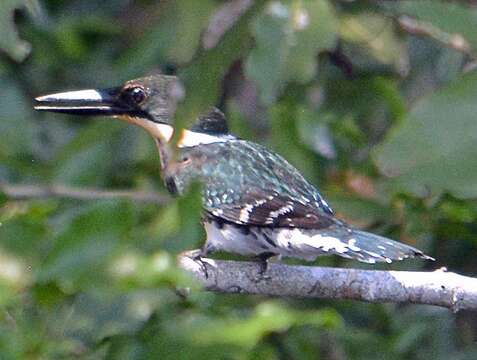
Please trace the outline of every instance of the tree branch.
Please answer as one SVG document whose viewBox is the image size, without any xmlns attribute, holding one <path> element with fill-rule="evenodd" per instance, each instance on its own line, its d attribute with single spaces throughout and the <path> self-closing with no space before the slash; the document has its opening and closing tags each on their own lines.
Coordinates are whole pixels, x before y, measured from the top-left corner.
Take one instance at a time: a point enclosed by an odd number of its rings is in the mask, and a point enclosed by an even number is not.
<svg viewBox="0 0 477 360">
<path fill-rule="evenodd" d="M 49 199 L 54 198 L 66 198 L 80 200 L 115 199 L 119 198 L 142 202 L 147 202 L 159 204 L 164 204 L 168 202 L 171 197 L 156 192 L 117 190 L 106 190 L 91 188 L 85 188 L 71 187 L 63 185 L 15 185 L 0 183 L 0 192 L 4 193 L 9 198 L 17 200 Z"/>
<path fill-rule="evenodd" d="M 437 41 L 450 48 L 462 53 L 472 56 L 474 55 L 470 44 L 461 34 L 457 33 L 450 34 L 443 31 L 429 23 L 423 22 L 406 15 L 397 16 L 397 22 L 402 30 L 410 34 L 418 36 L 428 37 Z"/>
<path fill-rule="evenodd" d="M 258 278 L 258 263 L 204 259 L 200 261 L 195 260 L 190 256 L 184 255 L 179 258 L 181 267 L 192 273 L 207 290 L 225 293 L 237 293 L 258 294 L 271 296 L 337 299 L 351 299 L 376 303 L 389 302 L 398 302 L 424 304 L 446 307 L 454 311 L 465 309 L 477 310 L 477 279 L 439 270 L 432 272 L 384 271 L 304 266 L 294 266 L 270 263 L 264 278 Z M 59 185 L 44 186 L 36 185 L 11 185 L 0 183 L 0 191 L 10 198 L 19 200 L 61 198 L 84 200 L 123 198 L 135 201 L 163 204 L 169 200 L 168 196 L 153 192 L 131 191 L 110 191 L 88 188 L 78 188 Z"/>
<path fill-rule="evenodd" d="M 425 304 L 446 307 L 456 312 L 463 309 L 477 310 L 477 279 L 463 276 L 443 270 L 437 270 L 432 272 L 386 271 L 287 265 L 283 264 L 270 263 L 264 277 L 258 277 L 259 264 L 252 262 L 247 262 L 216 260 L 208 259 L 194 260 L 192 256 L 182 255 L 179 259 L 180 266 L 187 271 L 192 273 L 207 290 L 224 293 L 236 293 L 257 294 L 270 296 L 335 299 L 350 299 L 376 303 L 391 302 Z"/>
<path fill-rule="evenodd" d="M 207 28 L 205 30 L 202 38 L 202 42 L 204 49 L 210 49 L 216 46 L 223 36 L 238 20 L 253 4 L 253 0 L 232 0 L 220 5 L 213 15 L 212 15 Z"/>
</svg>

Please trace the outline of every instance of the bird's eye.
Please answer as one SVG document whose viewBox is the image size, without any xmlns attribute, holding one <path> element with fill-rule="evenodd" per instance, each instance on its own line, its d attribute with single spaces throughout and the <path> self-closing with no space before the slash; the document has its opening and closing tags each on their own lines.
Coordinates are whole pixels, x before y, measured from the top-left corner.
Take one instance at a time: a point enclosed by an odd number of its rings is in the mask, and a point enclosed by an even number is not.
<svg viewBox="0 0 477 360">
<path fill-rule="evenodd" d="M 144 88 L 137 86 L 135 87 L 131 87 L 127 89 L 128 94 L 131 100 L 136 104 L 141 104 L 146 98 L 146 92 Z"/>
</svg>

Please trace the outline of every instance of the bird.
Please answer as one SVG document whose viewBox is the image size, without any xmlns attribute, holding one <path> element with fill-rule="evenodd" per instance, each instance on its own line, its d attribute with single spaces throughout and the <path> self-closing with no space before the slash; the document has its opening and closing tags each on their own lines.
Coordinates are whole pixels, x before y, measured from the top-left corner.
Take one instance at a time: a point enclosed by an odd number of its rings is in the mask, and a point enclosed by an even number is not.
<svg viewBox="0 0 477 360">
<path fill-rule="evenodd" d="M 100 90 L 95 89 L 64 92 L 37 97 L 35 109 L 70 114 L 114 117 L 142 127 L 155 139 L 161 158 L 162 175 L 167 188 L 173 194 L 183 195 L 192 182 L 199 182 L 202 186 L 203 223 L 207 238 L 197 257 L 201 258 L 218 251 L 252 257 L 261 263 L 261 272 L 266 271 L 267 259 L 276 256 L 312 261 L 323 255 L 336 255 L 366 263 L 390 263 L 408 258 L 434 259 L 418 249 L 385 237 L 357 229 L 336 217 L 332 209 L 315 186 L 306 180 L 301 173 L 282 156 L 257 143 L 239 138 L 229 132 L 224 114 L 215 108 L 202 115 L 187 129 L 175 129 L 173 125 L 174 93 L 178 91 L 178 80 L 173 76 L 154 75 L 129 81 L 118 87 Z M 167 148 L 175 131 L 180 131 L 176 146 L 177 156 L 174 160 Z"/>
</svg>

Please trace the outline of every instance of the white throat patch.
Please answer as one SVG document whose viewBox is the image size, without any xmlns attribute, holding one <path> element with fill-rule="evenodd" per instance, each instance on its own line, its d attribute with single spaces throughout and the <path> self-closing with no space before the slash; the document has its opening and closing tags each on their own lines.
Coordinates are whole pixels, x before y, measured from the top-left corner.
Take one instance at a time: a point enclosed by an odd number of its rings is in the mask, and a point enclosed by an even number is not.
<svg viewBox="0 0 477 360">
<path fill-rule="evenodd" d="M 125 116 L 119 115 L 121 116 L 115 116 L 135 125 L 137 125 L 143 128 L 150 134 L 155 138 L 159 139 L 160 141 L 165 143 L 169 142 L 172 138 L 174 132 L 174 128 L 171 125 L 158 123 L 145 119 L 137 117 L 125 115 Z"/>
<path fill-rule="evenodd" d="M 157 132 L 161 137 L 163 139 L 167 142 L 168 142 L 171 140 L 174 133 L 174 129 L 172 126 L 165 124 L 161 124 L 155 123 L 154 126 L 155 127 Z"/>
<path fill-rule="evenodd" d="M 224 142 L 235 139 L 237 139 L 231 135 L 223 135 L 217 136 L 183 129 L 180 134 L 180 137 L 177 144 L 178 148 L 191 147 L 203 144 L 209 144 L 213 143 Z M 159 139 L 167 143 L 170 142 L 174 134 L 174 129 L 171 125 L 152 122 L 152 121 L 136 117 L 126 116 L 117 116 L 129 122 L 142 127 L 154 137 Z"/>
</svg>

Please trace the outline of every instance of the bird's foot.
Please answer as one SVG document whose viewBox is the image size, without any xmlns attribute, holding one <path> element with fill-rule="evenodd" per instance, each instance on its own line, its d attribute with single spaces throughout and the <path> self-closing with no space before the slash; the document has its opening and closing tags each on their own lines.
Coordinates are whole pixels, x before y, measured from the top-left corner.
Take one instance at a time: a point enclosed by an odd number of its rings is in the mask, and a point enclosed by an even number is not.
<svg viewBox="0 0 477 360">
<path fill-rule="evenodd" d="M 275 256 L 276 254 L 266 252 L 268 253 L 263 253 L 258 255 L 254 257 L 254 261 L 258 262 L 259 269 L 256 276 L 253 280 L 257 283 L 261 281 L 270 280 L 271 276 L 266 274 L 268 267 L 268 259 L 271 257 Z"/>
<path fill-rule="evenodd" d="M 202 259 L 207 256 L 207 252 L 202 249 L 194 249 L 196 250 L 192 250 L 182 253 L 183 256 L 186 256 L 190 258 L 195 262 L 199 264 L 200 264 L 201 269 L 206 279 L 208 279 L 209 276 L 207 268 L 207 263 Z"/>
</svg>

